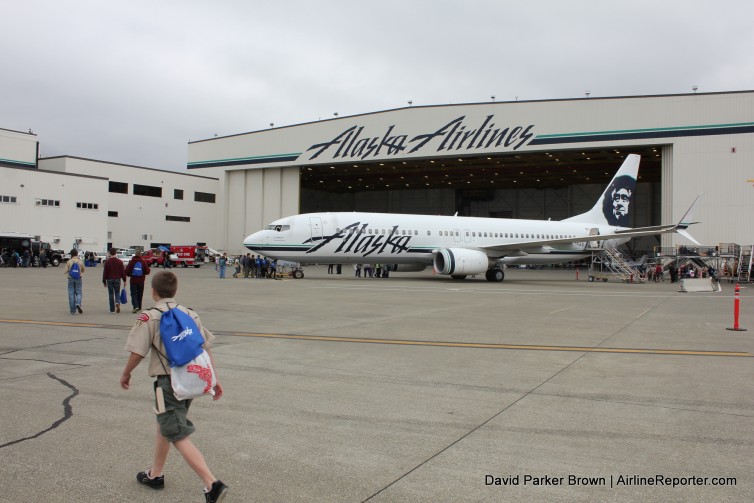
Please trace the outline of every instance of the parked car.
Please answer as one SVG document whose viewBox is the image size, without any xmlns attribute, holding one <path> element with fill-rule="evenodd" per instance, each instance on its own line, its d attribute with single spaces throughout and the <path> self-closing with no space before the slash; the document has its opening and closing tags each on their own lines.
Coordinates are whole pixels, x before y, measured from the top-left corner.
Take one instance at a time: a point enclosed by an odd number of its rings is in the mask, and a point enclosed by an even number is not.
<svg viewBox="0 0 754 503">
<path fill-rule="evenodd" d="M 120 259 L 123 263 L 126 266 L 134 255 L 121 252 L 120 252 L 116 254 L 116 257 Z"/>
</svg>

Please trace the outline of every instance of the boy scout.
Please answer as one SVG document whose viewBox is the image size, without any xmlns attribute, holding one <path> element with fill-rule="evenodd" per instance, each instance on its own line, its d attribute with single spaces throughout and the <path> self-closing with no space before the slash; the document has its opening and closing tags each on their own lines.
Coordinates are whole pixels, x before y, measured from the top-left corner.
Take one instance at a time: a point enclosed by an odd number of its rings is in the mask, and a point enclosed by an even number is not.
<svg viewBox="0 0 754 503">
<path fill-rule="evenodd" d="M 227 486 L 215 477 L 210 470 L 202 454 L 188 437 L 195 431 L 193 423 L 186 417 L 192 400 L 177 400 L 173 393 L 170 381 L 170 368 L 167 361 L 162 355 L 166 353 L 159 334 L 160 319 L 163 312 L 177 305 L 174 299 L 177 289 L 177 277 L 170 271 L 160 271 L 152 279 L 152 296 L 156 303 L 156 307 L 142 312 L 128 336 L 125 349 L 130 355 L 120 379 L 120 385 L 125 391 L 130 388 L 131 373 L 147 354 L 152 352 L 147 373 L 156 378 L 154 385 L 156 393 L 157 431 L 153 462 L 150 468 L 137 474 L 137 481 L 153 489 L 164 489 L 164 468 L 171 442 L 190 466 L 203 481 L 205 488 L 204 492 L 207 503 L 216 503 L 222 501 L 227 493 Z M 215 335 L 203 327 L 197 314 L 182 306 L 178 308 L 189 313 L 199 328 L 205 341 L 205 348 L 212 358 L 209 346 Z M 219 381 L 214 388 L 214 400 L 218 400 L 224 393 Z M 164 396 L 164 403 L 159 399 Z"/>
</svg>

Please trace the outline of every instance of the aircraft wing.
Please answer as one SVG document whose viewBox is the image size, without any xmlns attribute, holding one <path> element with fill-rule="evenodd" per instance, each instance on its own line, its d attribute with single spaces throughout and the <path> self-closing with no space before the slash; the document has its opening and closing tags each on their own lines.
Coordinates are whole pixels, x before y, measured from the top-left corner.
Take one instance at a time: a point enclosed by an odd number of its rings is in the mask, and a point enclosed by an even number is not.
<svg viewBox="0 0 754 503">
<path fill-rule="evenodd" d="M 548 247 L 571 244 L 616 239 L 621 239 L 669 233 L 679 233 L 699 246 L 699 243 L 685 230 L 691 225 L 699 222 L 691 222 L 691 216 L 701 194 L 695 200 L 678 223 L 634 228 L 625 228 L 615 227 L 611 233 L 603 234 L 594 233 L 588 236 L 582 236 L 570 238 L 524 241 L 478 247 L 482 250 L 500 252 L 541 253 Z"/>
<path fill-rule="evenodd" d="M 496 245 L 482 246 L 480 249 L 492 251 L 513 251 L 517 250 L 529 253 L 543 252 L 544 247 L 548 247 L 578 243 L 584 243 L 588 241 L 601 241 L 613 239 L 629 238 L 659 234 L 671 232 L 678 232 L 679 228 L 674 223 L 669 225 L 624 229 L 617 228 L 615 232 L 608 234 L 599 234 L 570 238 L 522 241 Z"/>
</svg>

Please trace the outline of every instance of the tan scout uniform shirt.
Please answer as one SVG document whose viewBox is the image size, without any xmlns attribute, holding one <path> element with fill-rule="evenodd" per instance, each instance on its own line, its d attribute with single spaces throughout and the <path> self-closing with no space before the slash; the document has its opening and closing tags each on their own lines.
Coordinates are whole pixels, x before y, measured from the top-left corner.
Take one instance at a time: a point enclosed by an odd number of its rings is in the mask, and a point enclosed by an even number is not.
<svg viewBox="0 0 754 503">
<path fill-rule="evenodd" d="M 165 356 L 165 349 L 160 336 L 159 329 L 162 312 L 176 306 L 177 302 L 171 298 L 161 300 L 154 306 L 161 311 L 154 309 L 148 309 L 139 313 L 137 321 L 127 337 L 125 350 L 145 357 L 152 350 L 148 370 L 150 376 L 166 375 L 170 373 L 169 363 L 159 354 L 153 350 L 155 345 L 161 354 Z M 215 337 L 210 331 L 203 327 L 198 315 L 180 304 L 179 309 L 189 314 L 197 325 L 205 341 L 203 348 L 208 349 Z"/>
</svg>

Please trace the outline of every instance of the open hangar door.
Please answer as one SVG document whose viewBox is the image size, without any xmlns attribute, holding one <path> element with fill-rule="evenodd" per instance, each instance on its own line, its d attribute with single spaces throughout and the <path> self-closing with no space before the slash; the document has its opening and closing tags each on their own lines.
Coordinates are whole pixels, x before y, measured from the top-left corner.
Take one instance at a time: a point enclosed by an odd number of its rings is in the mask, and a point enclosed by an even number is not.
<svg viewBox="0 0 754 503">
<path fill-rule="evenodd" d="M 637 193 L 634 199 L 633 226 L 659 225 L 661 212 L 662 145 L 629 147 L 507 153 L 494 156 L 462 156 L 363 163 L 345 163 L 300 167 L 301 192 L 300 209 L 302 213 L 332 211 L 358 211 L 396 213 L 434 214 L 486 217 L 559 220 L 589 210 L 628 154 L 641 155 Z M 660 242 L 658 236 L 631 241 L 630 246 L 637 251 L 649 251 Z"/>
</svg>

